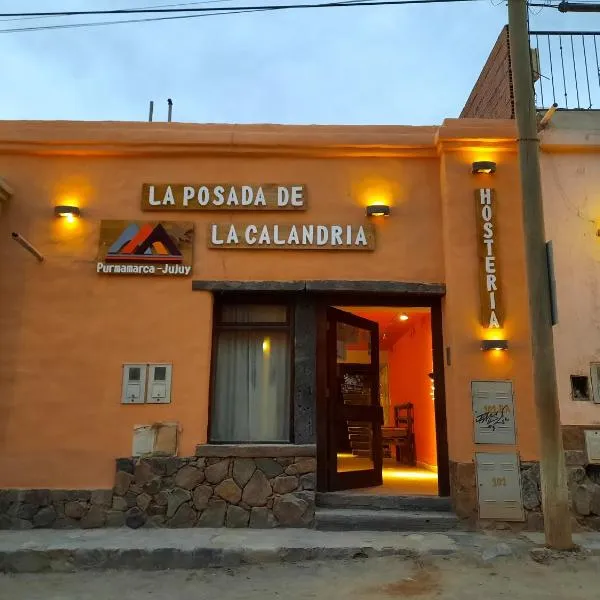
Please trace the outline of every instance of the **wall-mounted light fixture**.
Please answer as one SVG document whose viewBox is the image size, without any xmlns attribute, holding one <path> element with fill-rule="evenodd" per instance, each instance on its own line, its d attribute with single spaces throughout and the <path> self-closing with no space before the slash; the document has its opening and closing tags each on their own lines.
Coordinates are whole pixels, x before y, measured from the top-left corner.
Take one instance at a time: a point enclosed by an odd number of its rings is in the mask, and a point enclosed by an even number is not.
<svg viewBox="0 0 600 600">
<path fill-rule="evenodd" d="M 56 217 L 62 217 L 72 220 L 81 216 L 81 211 L 79 207 L 72 205 L 59 205 L 54 207 L 54 213 Z"/>
<path fill-rule="evenodd" d="M 410 318 L 409 317 L 406 313 L 401 313 L 398 318 L 399 318 L 400 321 L 406 321 Z"/>
<path fill-rule="evenodd" d="M 366 211 L 366 215 L 369 217 L 386 216 L 390 216 L 390 207 L 387 205 L 375 204 L 377 205 L 371 205 L 367 206 Z"/>
<path fill-rule="evenodd" d="M 481 340 L 481 351 L 504 350 L 508 350 L 508 341 L 505 339 L 498 340 Z"/>
<path fill-rule="evenodd" d="M 496 163 L 492 161 L 476 161 L 472 163 L 472 174 L 492 174 L 496 172 Z"/>
</svg>

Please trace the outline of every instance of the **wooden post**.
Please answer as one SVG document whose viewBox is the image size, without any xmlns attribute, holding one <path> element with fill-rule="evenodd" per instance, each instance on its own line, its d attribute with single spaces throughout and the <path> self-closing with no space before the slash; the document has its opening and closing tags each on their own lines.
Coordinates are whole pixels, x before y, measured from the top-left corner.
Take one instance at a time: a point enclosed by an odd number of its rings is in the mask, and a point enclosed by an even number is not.
<svg viewBox="0 0 600 600">
<path fill-rule="evenodd" d="M 542 502 L 547 546 L 556 549 L 569 549 L 573 547 L 565 465 L 562 439 L 554 357 L 549 276 L 547 266 L 539 157 L 539 147 L 527 20 L 527 0 L 508 0 L 510 48 L 513 75 L 518 136 L 524 231 L 529 297 L 529 311 L 531 328 L 534 380 L 534 392 L 541 445 L 541 472 Z"/>
</svg>

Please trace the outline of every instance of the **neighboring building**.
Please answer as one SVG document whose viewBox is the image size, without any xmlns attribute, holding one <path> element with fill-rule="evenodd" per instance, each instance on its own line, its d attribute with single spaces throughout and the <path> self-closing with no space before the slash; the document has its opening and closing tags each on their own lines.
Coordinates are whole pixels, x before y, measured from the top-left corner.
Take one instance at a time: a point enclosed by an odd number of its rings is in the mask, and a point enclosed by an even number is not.
<svg viewBox="0 0 600 600">
<path fill-rule="evenodd" d="M 563 436 L 574 508 L 579 515 L 600 514 L 600 488 L 596 485 L 600 471 L 600 448 L 596 439 L 600 440 L 600 213 L 600 77 L 597 70 L 599 56 L 600 34 L 592 32 L 532 32 L 530 36 L 536 75 L 535 89 L 540 118 L 555 101 L 559 108 L 541 134 L 541 166 L 546 234 L 552 245 L 558 321 L 554 328 L 554 344 Z M 508 30 L 504 28 L 461 115 L 488 118 L 499 113 L 514 113 Z M 490 90 L 499 90 L 502 108 L 490 100 Z"/>
</svg>

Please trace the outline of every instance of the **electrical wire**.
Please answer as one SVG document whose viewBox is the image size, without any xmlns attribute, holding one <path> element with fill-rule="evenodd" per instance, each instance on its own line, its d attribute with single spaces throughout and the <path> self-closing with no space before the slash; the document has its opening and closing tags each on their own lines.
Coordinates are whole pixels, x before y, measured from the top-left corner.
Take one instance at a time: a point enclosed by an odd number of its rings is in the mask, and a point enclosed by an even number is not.
<svg viewBox="0 0 600 600">
<path fill-rule="evenodd" d="M 147 6 L 141 8 L 160 8 L 181 7 L 229 2 L 235 1 L 233 0 L 197 0 L 199 1 L 179 3 L 161 4 Z M 38 16 L 34 16 L 6 17 L 0 18 L 0 22 L 4 22 L 41 19 L 52 18 L 60 18 L 64 16 L 60 14 L 54 14 L 50 15 L 46 15 L 42 17 Z"/>
<path fill-rule="evenodd" d="M 196 8 L 155 8 L 151 7 L 130 9 L 113 9 L 89 11 L 62 11 L 18 13 L 0 13 L 0 17 L 20 17 L 25 18 L 29 17 L 68 16 L 91 16 L 114 15 L 118 14 L 127 15 L 155 13 L 187 13 L 191 14 L 216 10 L 244 10 L 256 8 L 256 6 L 244 7 L 220 7 L 213 9 L 204 7 Z M 351 3 L 336 2 L 303 4 L 277 5 L 269 5 L 260 7 L 271 10 L 277 10 L 289 8 L 306 8 L 329 7 L 341 5 L 349 6 L 362 5 L 393 5 L 449 3 L 464 2 L 472 2 L 478 0 L 365 0 Z"/>
<path fill-rule="evenodd" d="M 126 19 L 106 21 L 98 21 L 75 23 L 69 23 L 0 29 L 0 34 L 16 33 L 63 29 L 70 29 L 86 27 L 108 26 L 121 24 L 163 21 L 197 18 L 222 15 L 296 9 L 321 8 L 335 8 L 357 6 L 379 6 L 402 5 L 435 4 L 441 4 L 461 2 L 474 2 L 483 0 L 344 0 L 324 3 L 277 5 L 263 5 L 232 7 L 216 7 L 193 9 L 197 14 L 189 14 L 158 17 L 147 17 L 136 19 Z M 204 0 L 201 4 L 230 1 L 232 0 Z M 44 18 L 51 15 L 44 15 L 44 17 L 32 17 L 30 13 L 26 18 Z M 149 9 L 139 9 L 146 13 Z M 52 16 L 65 16 L 53 14 Z"/>
<path fill-rule="evenodd" d="M 206 17 L 257 12 L 266 10 L 258 7 L 251 10 L 250 9 L 225 12 L 208 12 L 197 15 L 185 15 L 161 17 L 151 17 L 136 19 L 131 19 L 107 21 L 77 23 L 48 25 L 44 25 L 16 28 L 0 29 L 0 34 L 16 33 L 21 32 L 31 32 L 47 30 L 67 29 L 91 27 L 108 26 L 122 24 L 141 23 L 202 18 Z"/>
</svg>

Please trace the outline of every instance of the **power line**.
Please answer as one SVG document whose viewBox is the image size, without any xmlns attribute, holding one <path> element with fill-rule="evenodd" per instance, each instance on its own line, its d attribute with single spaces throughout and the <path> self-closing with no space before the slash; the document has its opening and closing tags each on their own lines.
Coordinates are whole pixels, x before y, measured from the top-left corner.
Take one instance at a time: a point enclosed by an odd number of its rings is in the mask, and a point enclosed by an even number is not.
<svg viewBox="0 0 600 600">
<path fill-rule="evenodd" d="M 151 7 L 131 9 L 114 9 L 90 11 L 64 11 L 17 13 L 0 13 L 0 17 L 17 17 L 21 18 L 34 17 L 85 16 L 98 16 L 116 14 L 128 15 L 141 14 L 187 13 L 191 14 L 212 11 L 251 10 L 257 8 L 268 10 L 275 10 L 295 8 L 313 8 L 341 6 L 374 5 L 397 5 L 420 4 L 435 4 L 478 1 L 476 0 L 367 0 L 348 3 L 336 2 L 305 4 L 254 6 L 203 8 L 155 8 Z"/>
<path fill-rule="evenodd" d="M 141 23 L 174 20 L 191 19 L 215 16 L 221 16 L 264 11 L 264 9 L 258 7 L 251 10 L 243 10 L 224 12 L 210 12 L 194 15 L 187 15 L 160 17 L 151 17 L 136 19 L 128 19 L 108 21 L 89 22 L 34 26 L 4 29 L 0 29 L 0 34 L 8 33 L 29 32 L 48 30 L 67 29 L 87 27 L 107 26 L 121 24 Z"/>
<path fill-rule="evenodd" d="M 196 6 L 199 5 L 221 3 L 235 1 L 233 0 L 197 0 L 199 1 L 179 3 L 161 4 L 147 6 L 142 8 L 148 9 L 157 8 L 155 9 L 174 7 Z M 62 17 L 63 15 L 59 13 L 54 14 L 50 14 L 43 17 L 33 15 L 29 16 L 5 17 L 0 19 L 1 22 L 28 20 L 35 20 L 37 19 Z"/>
<path fill-rule="evenodd" d="M 323 3 L 307 4 L 253 6 L 235 7 L 214 7 L 199 9 L 200 14 L 189 14 L 159 17 L 148 17 L 136 19 L 126 19 L 106 21 L 96 21 L 76 23 L 69 23 L 0 29 L 0 34 L 31 32 L 48 30 L 69 29 L 137 23 L 188 19 L 222 15 L 272 11 L 281 10 L 315 8 L 337 8 L 355 6 L 368 6 L 434 4 L 441 4 L 459 2 L 473 2 L 482 0 L 343 0 L 345 1 Z M 205 0 L 201 3 L 227 2 L 232 0 Z M 23 17 L 27 18 L 39 18 L 37 17 Z"/>
</svg>

